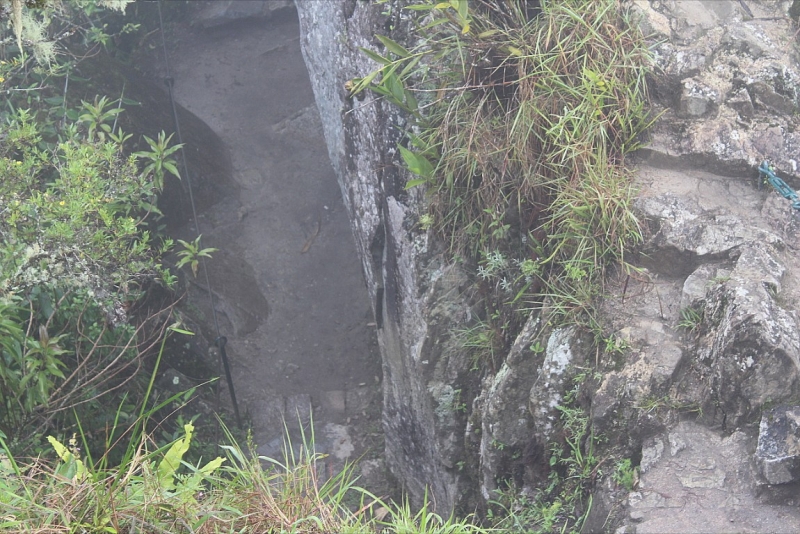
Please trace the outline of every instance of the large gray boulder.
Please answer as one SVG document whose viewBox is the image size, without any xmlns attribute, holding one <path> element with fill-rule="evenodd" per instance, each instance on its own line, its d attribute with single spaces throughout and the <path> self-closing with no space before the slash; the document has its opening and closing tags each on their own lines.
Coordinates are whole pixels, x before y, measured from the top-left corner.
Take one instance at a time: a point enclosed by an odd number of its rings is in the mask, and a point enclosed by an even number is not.
<svg viewBox="0 0 800 534">
<path fill-rule="evenodd" d="M 706 332 L 698 341 L 696 352 L 698 364 L 707 370 L 708 396 L 703 399 L 706 413 L 715 415 L 720 422 L 733 428 L 760 415 L 761 408 L 768 402 L 781 402 L 797 394 L 800 389 L 797 378 L 800 371 L 800 338 L 796 313 L 781 307 L 779 300 L 785 268 L 775 257 L 769 246 L 754 244 L 743 249 L 728 280 L 709 291 L 703 316 Z"/>
<path fill-rule="evenodd" d="M 426 235 L 413 227 L 421 205 L 421 193 L 403 191 L 404 178 L 396 161 L 398 126 L 404 119 L 390 106 L 368 93 L 363 101 L 350 98 L 344 83 L 353 78 L 363 76 L 378 67 L 360 51 L 359 47 L 379 49 L 375 33 L 387 34 L 389 24 L 381 6 L 366 2 L 299 2 L 297 6 L 300 20 L 303 51 L 320 113 L 333 167 L 337 174 L 345 203 L 350 214 L 355 241 L 363 265 L 367 288 L 373 301 L 384 372 L 384 425 L 388 466 L 416 500 L 427 494 L 440 510 L 452 510 L 467 491 L 465 473 L 457 467 L 463 458 L 465 415 L 456 408 L 456 391 L 468 391 L 467 381 L 476 380 L 467 355 L 452 348 L 453 327 L 465 324 L 470 315 L 466 279 L 457 266 L 443 264 L 441 256 L 430 250 Z M 391 37 L 401 42 L 407 23 L 397 19 Z"/>
</svg>

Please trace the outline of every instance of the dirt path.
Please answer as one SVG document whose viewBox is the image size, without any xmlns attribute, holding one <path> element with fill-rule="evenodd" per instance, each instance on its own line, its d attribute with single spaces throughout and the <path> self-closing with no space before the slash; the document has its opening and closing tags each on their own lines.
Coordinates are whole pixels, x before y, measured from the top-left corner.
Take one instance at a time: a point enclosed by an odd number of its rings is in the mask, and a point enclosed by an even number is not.
<svg viewBox="0 0 800 534">
<path fill-rule="evenodd" d="M 309 400 L 313 404 L 318 445 L 340 459 L 362 453 L 366 449 L 382 453 L 380 414 L 380 359 L 376 343 L 372 315 L 341 193 L 330 165 L 299 44 L 297 16 L 290 9 L 267 19 L 246 20 L 207 29 L 188 25 L 176 27 L 171 60 L 177 100 L 213 128 L 229 148 L 238 189 L 198 217 L 205 246 L 220 248 L 208 265 L 222 334 L 227 336 L 233 376 L 240 407 L 252 420 L 256 441 L 262 453 L 273 453 L 282 433 L 281 412 L 296 420 L 295 409 L 306 417 Z M 197 282 L 189 304 L 211 325 L 211 314 L 204 285 Z M 188 225 L 180 234 L 194 238 L 193 226 Z"/>
</svg>

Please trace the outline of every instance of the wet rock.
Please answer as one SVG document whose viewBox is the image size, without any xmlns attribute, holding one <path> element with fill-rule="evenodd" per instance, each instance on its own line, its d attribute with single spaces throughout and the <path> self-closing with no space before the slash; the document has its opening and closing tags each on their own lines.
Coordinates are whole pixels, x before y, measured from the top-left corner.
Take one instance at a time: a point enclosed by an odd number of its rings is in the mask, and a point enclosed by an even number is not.
<svg viewBox="0 0 800 534">
<path fill-rule="evenodd" d="M 651 271 L 643 271 L 640 277 L 629 277 L 626 286 L 627 294 L 624 300 L 609 298 L 604 301 L 603 313 L 618 330 L 611 335 L 617 353 L 600 355 L 600 362 L 615 367 L 604 370 L 599 387 L 592 394 L 590 414 L 595 431 L 608 436 L 615 445 L 634 454 L 643 441 L 660 432 L 673 417 L 668 407 L 689 404 L 676 390 L 678 380 L 690 359 L 691 354 L 683 347 L 680 337 L 672 326 L 680 318 L 682 278 L 656 277 Z M 610 294 L 619 295 L 622 287 L 609 287 Z"/>
<path fill-rule="evenodd" d="M 320 404 L 323 411 L 330 414 L 344 415 L 346 407 L 345 401 L 346 395 L 344 391 L 338 390 L 336 391 L 332 391 L 322 392 L 320 395 Z"/>
<path fill-rule="evenodd" d="M 297 394 L 285 398 L 285 404 L 283 414 L 286 426 L 291 429 L 298 428 L 306 428 L 311 421 L 312 409 L 311 397 L 307 394 Z"/>
<path fill-rule="evenodd" d="M 273 392 L 268 392 L 264 397 L 242 405 L 242 410 L 249 414 L 254 428 L 259 430 L 253 435 L 260 454 L 279 454 L 285 431 L 284 423 L 285 399 L 281 396 Z"/>
<path fill-rule="evenodd" d="M 794 387 L 791 344 L 798 345 L 791 313 L 777 306 L 762 282 L 749 268 L 751 243 L 781 245 L 775 234 L 753 225 L 745 209 L 764 202 L 752 186 L 754 168 L 766 155 L 789 173 L 800 144 L 794 117 L 778 114 L 796 99 L 800 69 L 791 51 L 792 28 L 775 4 L 753 4 L 758 20 L 751 20 L 737 0 L 714 2 L 634 2 L 642 25 L 656 40 L 671 39 L 653 47 L 659 65 L 652 86 L 658 104 L 668 111 L 655 127 L 649 153 L 662 165 L 700 166 L 738 178 L 710 192 L 707 176 L 675 180 L 686 189 L 674 194 L 662 190 L 636 202 L 639 209 L 653 224 L 655 236 L 647 249 L 650 281 L 641 282 L 641 295 L 623 298 L 618 333 L 628 326 L 631 349 L 620 368 L 609 372 L 592 402 L 592 422 L 621 424 L 633 445 L 661 431 L 666 423 L 631 408 L 650 396 L 673 398 L 685 367 L 697 373 L 685 389 L 704 399 L 707 414 L 718 399 L 730 425 L 753 416 L 765 400 L 784 386 Z M 464 437 L 465 418 L 453 408 L 457 390 L 466 391 L 476 380 L 469 377 L 470 359 L 452 342 L 451 329 L 469 322 L 468 279 L 457 266 L 447 264 L 427 236 L 408 230 L 424 201 L 421 190 L 401 191 L 405 177 L 394 163 L 397 125 L 403 126 L 403 118 L 384 102 L 367 93 L 363 102 L 350 99 L 344 84 L 376 68 L 358 49 L 377 49 L 373 34 L 386 32 L 386 19 L 368 2 L 298 2 L 303 47 L 331 157 L 351 219 L 378 326 L 384 369 L 384 424 L 387 442 L 387 464 L 417 500 L 427 492 L 443 511 L 464 503 L 474 484 L 457 467 L 467 454 L 463 441 L 478 450 L 482 463 L 478 475 L 485 496 L 514 465 L 492 442 L 522 447 L 535 431 L 544 439 L 551 433 L 563 372 L 576 355 L 562 349 L 564 332 L 556 334 L 536 386 L 532 388 L 529 363 L 508 361 L 483 383 Z M 664 531 L 678 506 L 691 499 L 690 491 L 722 492 L 738 472 L 719 459 L 704 464 L 699 460 L 683 464 L 682 480 L 673 473 L 669 483 L 680 485 L 682 499 L 674 501 L 654 482 L 639 499 L 664 513 L 657 518 L 642 508 L 637 516 L 646 532 Z M 682 347 L 676 333 L 684 282 L 703 263 L 734 264 L 730 283 L 717 284 L 703 292 L 700 272 L 686 287 L 686 299 L 706 301 L 708 329 Z M 664 450 L 649 473 L 665 462 L 720 444 L 721 437 L 697 441 L 691 432 L 661 439 Z M 402 44 L 408 21 L 400 16 L 390 36 Z M 682 530 L 701 524 L 699 511 Z M 753 351 L 753 368 L 739 368 Z M 519 407 L 530 407 L 530 419 Z M 521 388 L 529 397 L 520 400 Z"/>
<path fill-rule="evenodd" d="M 754 437 L 738 430 L 727 437 L 689 421 L 678 424 L 646 443 L 642 451 L 641 473 L 638 486 L 628 496 L 628 516 L 621 529 L 635 529 L 636 534 L 698 532 L 716 533 L 731 532 L 791 532 L 800 528 L 800 510 L 795 506 L 762 504 L 754 495 L 755 481 L 751 473 L 748 450 L 754 445 Z"/>
<path fill-rule="evenodd" d="M 743 54 L 747 55 L 754 59 L 759 58 L 765 54 L 765 43 L 763 37 L 763 33 L 759 35 L 754 27 L 747 25 L 731 25 L 726 27 L 726 31 L 721 40 L 720 44 L 727 47 L 729 50 L 738 52 L 740 57 Z"/>
<path fill-rule="evenodd" d="M 409 223 L 423 200 L 423 191 L 402 189 L 406 178 L 396 166 L 397 143 L 404 120 L 401 113 L 383 100 L 367 94 L 363 101 L 350 99 L 345 83 L 374 69 L 375 65 L 359 48 L 376 49 L 375 35 L 387 32 L 383 8 L 368 2 L 297 2 L 303 55 L 308 68 L 330 157 L 352 223 L 357 251 L 362 261 L 366 283 L 373 307 L 383 362 L 383 412 L 387 465 L 410 493 L 412 500 L 421 501 L 427 493 L 440 510 L 450 510 L 468 493 L 466 477 L 454 467 L 463 459 L 465 414 L 444 409 L 469 376 L 470 358 L 453 340 L 452 331 L 469 320 L 470 310 L 467 278 L 458 266 L 445 264 L 443 258 L 427 249 L 427 236 L 409 232 Z M 403 17 L 393 26 L 392 37 L 402 43 L 412 21 Z"/>
<path fill-rule="evenodd" d="M 651 3 L 647 0 L 633 0 L 633 6 L 634 20 L 638 23 L 643 35 L 653 38 L 662 38 L 669 37 L 671 33 L 670 22 L 669 18 L 662 14 L 652 8 Z"/>
<path fill-rule="evenodd" d="M 346 401 L 348 413 L 360 413 L 366 410 L 369 411 L 374 403 L 379 402 L 379 389 L 372 386 L 364 385 L 360 385 L 350 389 L 346 393 Z"/>
<path fill-rule="evenodd" d="M 640 463 L 640 472 L 643 474 L 650 470 L 661 458 L 664 451 L 664 440 L 655 437 L 649 444 L 645 444 L 642 449 L 642 457 Z"/>
<path fill-rule="evenodd" d="M 394 489 L 389 485 L 388 480 L 390 476 L 388 469 L 384 460 L 380 458 L 374 459 L 364 460 L 357 462 L 356 467 L 359 473 L 359 479 L 358 483 L 360 487 L 370 488 L 374 495 L 390 495 Z"/>
<path fill-rule="evenodd" d="M 346 426 L 333 423 L 328 423 L 323 430 L 326 441 L 329 448 L 329 453 L 338 460 L 343 461 L 349 459 L 354 449 L 351 437 Z"/>
<path fill-rule="evenodd" d="M 682 82 L 683 88 L 680 99 L 678 109 L 678 116 L 683 117 L 696 118 L 701 117 L 712 112 L 718 103 L 720 95 L 716 90 L 705 85 L 693 79 L 687 79 Z"/>
<path fill-rule="evenodd" d="M 267 19 L 281 11 L 293 9 L 294 3 L 290 0 L 252 0 L 243 2 L 232 0 L 220 0 L 215 2 L 206 2 L 203 7 L 192 15 L 192 24 L 206 28 L 210 28 L 238 21 L 249 20 Z"/>
<path fill-rule="evenodd" d="M 749 86 L 749 90 L 753 93 L 755 105 L 760 106 L 777 115 L 790 114 L 794 112 L 797 108 L 793 100 L 776 92 L 775 88 L 769 84 L 764 82 L 755 82 Z"/>
<path fill-rule="evenodd" d="M 688 307 L 697 305 L 704 300 L 708 289 L 713 284 L 714 280 L 723 280 L 729 276 L 730 271 L 718 268 L 710 264 L 704 264 L 699 267 L 684 280 L 681 302 L 681 309 Z"/>
<path fill-rule="evenodd" d="M 663 195 L 639 198 L 635 202 L 635 206 L 644 216 L 653 221 L 658 229 L 648 246 L 646 264 L 658 272 L 672 276 L 688 276 L 703 262 L 726 258 L 736 254 L 740 246 L 744 243 L 753 241 L 780 244 L 782 240 L 773 233 L 749 224 L 739 216 L 730 214 L 704 210 L 691 198 L 668 193 Z"/>
<path fill-rule="evenodd" d="M 310 106 L 302 109 L 289 117 L 273 125 L 272 129 L 277 135 L 284 136 L 290 136 L 295 139 L 304 140 L 302 141 L 318 139 L 322 126 L 316 106 Z"/>
<path fill-rule="evenodd" d="M 665 330 L 661 323 L 647 320 L 639 320 L 637 326 L 624 328 L 617 335 L 627 343 L 629 347 L 625 363 L 621 370 L 606 373 L 592 400 L 591 414 L 593 423 L 600 429 L 606 429 L 627 412 L 620 412 L 621 406 L 641 406 L 646 400 L 660 398 L 668 392 L 684 360 L 684 352 L 671 333 Z"/>
<path fill-rule="evenodd" d="M 757 448 L 755 454 L 755 459 L 760 475 L 770 484 L 783 484 L 800 480 L 800 406 L 780 406 L 764 412 L 761 419 Z"/>
<path fill-rule="evenodd" d="M 755 110 L 752 100 L 748 91 L 744 88 L 740 88 L 730 93 L 726 101 L 726 105 L 735 110 L 742 119 L 749 119 L 753 117 Z"/>
<path fill-rule="evenodd" d="M 754 19 L 734 0 L 713 1 L 660 2 L 646 6 L 635 4 L 646 26 L 653 29 L 653 41 L 660 73 L 654 79 L 654 97 L 665 109 L 674 108 L 655 126 L 649 151 L 674 160 L 685 158 L 716 172 L 737 174 L 756 167 L 765 154 L 782 170 L 795 174 L 798 170 L 791 163 L 799 143 L 796 121 L 800 67 L 788 41 L 792 25 L 778 3 L 764 4 L 749 3 L 757 14 Z M 662 19 L 669 20 L 671 33 L 667 34 Z"/>
</svg>

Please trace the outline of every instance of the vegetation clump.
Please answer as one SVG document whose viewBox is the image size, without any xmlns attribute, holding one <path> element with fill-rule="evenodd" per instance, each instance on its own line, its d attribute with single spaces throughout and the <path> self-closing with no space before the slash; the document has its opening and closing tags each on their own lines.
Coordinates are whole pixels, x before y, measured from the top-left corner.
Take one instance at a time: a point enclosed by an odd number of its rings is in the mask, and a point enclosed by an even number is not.
<svg viewBox="0 0 800 534">
<path fill-rule="evenodd" d="M 338 533 L 368 534 L 380 532 L 388 534 L 480 534 L 494 531 L 470 524 L 468 519 L 444 518 L 433 512 L 428 501 L 415 513 L 407 503 L 397 505 L 385 501 L 356 486 L 351 465 L 331 477 L 327 473 L 325 457 L 315 452 L 311 438 L 296 445 L 286 441 L 282 460 L 259 456 L 253 447 L 242 449 L 228 432 L 223 455 L 193 466 L 184 460 L 193 443 L 193 425 L 187 424 L 181 437 L 170 445 L 157 448 L 143 431 L 133 436 L 122 463 L 111 469 L 81 453 L 78 440 L 72 439 L 65 445 L 54 438 L 48 439 L 60 459 L 53 463 L 42 460 L 20 464 L 10 455 L 2 455 L 6 445 L 0 438 L 0 528 L 5 532 L 36 532 L 43 533 L 80 532 L 130 533 L 147 532 L 192 533 L 240 532 L 309 534 Z"/>
<path fill-rule="evenodd" d="M 171 154 L 178 150 L 163 133 L 156 141 L 145 139 L 153 150 L 132 153 L 131 137 L 120 128 L 124 100 L 95 96 L 87 101 L 77 97 L 80 77 L 73 73 L 84 51 L 98 47 L 110 37 L 97 28 L 109 29 L 102 7 L 110 2 L 12 2 L 22 13 L 11 27 L 0 30 L 0 90 L 6 97 L 0 110 L 0 408 L 0 434 L 14 454 L 46 452 L 45 434 L 85 433 L 96 454 L 118 459 L 121 452 L 98 449 L 112 445 L 136 419 L 135 413 L 142 403 L 150 360 L 164 336 L 176 298 L 169 291 L 177 279 L 162 262 L 162 255 L 172 247 L 171 241 L 159 233 L 157 200 L 167 174 L 179 175 Z M 125 2 L 112 2 L 117 8 Z"/>
<path fill-rule="evenodd" d="M 431 227 L 449 247 L 451 255 L 475 266 L 478 281 L 486 290 L 487 317 L 494 317 L 507 345 L 514 337 L 519 321 L 511 310 L 548 309 L 554 323 L 577 322 L 600 334 L 601 329 L 594 308 L 607 266 L 625 266 L 626 253 L 641 240 L 641 229 L 630 207 L 634 192 L 625 164 L 625 157 L 639 146 L 649 123 L 646 76 L 653 61 L 642 36 L 614 0 L 573 0 L 532 2 L 453 1 L 409 6 L 427 14 L 419 19 L 417 30 L 422 44 L 410 50 L 381 35 L 387 55 L 364 51 L 383 66 L 352 85 L 354 92 L 369 88 L 408 112 L 411 122 L 407 145 L 399 148 L 406 166 L 419 177 L 408 182 L 407 187 L 426 186 Z"/>
</svg>

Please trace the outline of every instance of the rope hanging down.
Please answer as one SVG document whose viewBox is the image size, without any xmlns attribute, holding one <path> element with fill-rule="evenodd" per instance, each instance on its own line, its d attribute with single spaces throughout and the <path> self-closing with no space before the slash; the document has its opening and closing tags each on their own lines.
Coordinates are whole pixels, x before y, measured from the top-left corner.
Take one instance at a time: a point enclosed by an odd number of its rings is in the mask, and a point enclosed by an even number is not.
<svg viewBox="0 0 800 534">
<path fill-rule="evenodd" d="M 166 44 L 161 5 L 163 0 L 158 0 L 158 7 L 159 21 L 166 71 L 165 84 L 167 85 L 172 109 L 173 120 L 178 143 L 181 147 L 180 151 L 184 173 L 188 187 L 189 196 L 196 235 L 200 236 L 198 220 L 193 194 L 192 182 L 190 177 L 181 133 L 176 104 L 173 93 L 174 79 L 171 75 Z M 235 393 L 232 377 L 225 347 L 228 339 L 221 335 L 215 305 L 214 293 L 210 282 L 206 263 L 201 256 L 200 261 L 208 291 L 214 324 L 217 334 L 215 344 L 219 350 L 221 361 L 224 369 L 238 428 L 242 428 L 242 424 Z"/>
<path fill-rule="evenodd" d="M 792 208 L 800 211 L 800 198 L 795 191 L 790 188 L 784 181 L 775 175 L 774 169 L 766 159 L 761 164 L 758 169 L 760 178 L 762 177 L 780 194 L 785 198 L 792 201 Z M 759 180 L 759 189 L 762 182 Z"/>
</svg>

